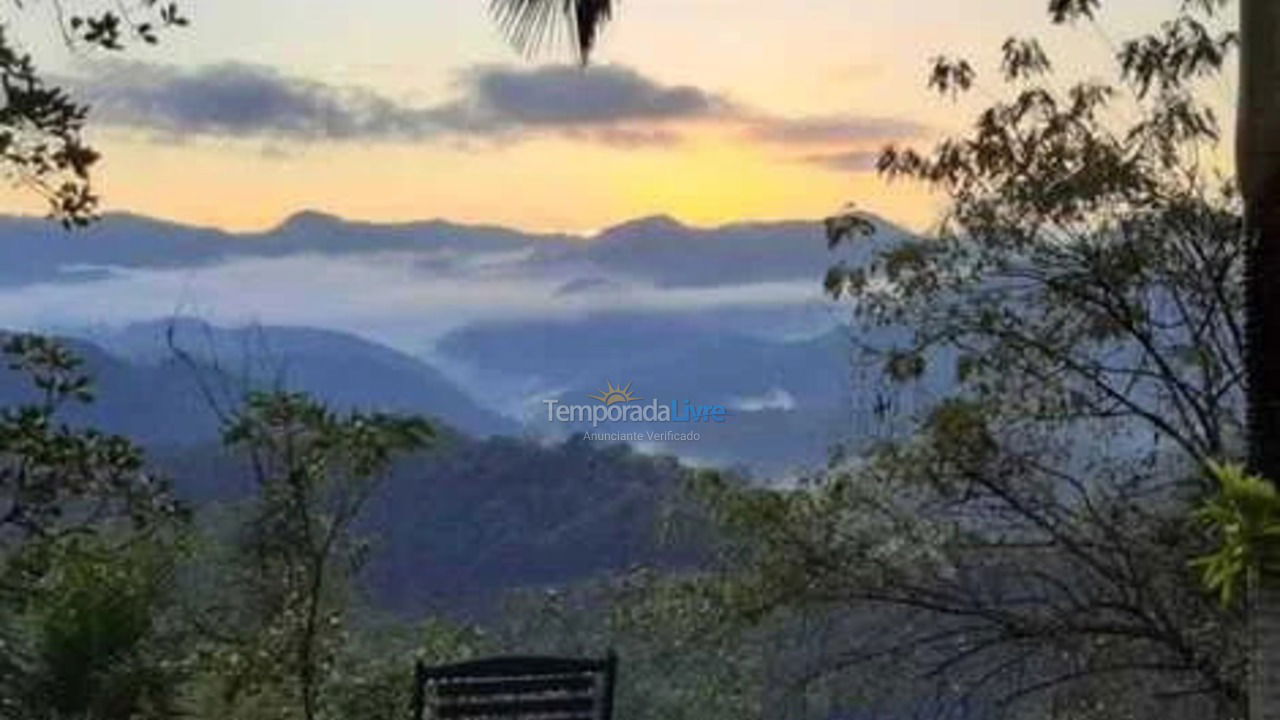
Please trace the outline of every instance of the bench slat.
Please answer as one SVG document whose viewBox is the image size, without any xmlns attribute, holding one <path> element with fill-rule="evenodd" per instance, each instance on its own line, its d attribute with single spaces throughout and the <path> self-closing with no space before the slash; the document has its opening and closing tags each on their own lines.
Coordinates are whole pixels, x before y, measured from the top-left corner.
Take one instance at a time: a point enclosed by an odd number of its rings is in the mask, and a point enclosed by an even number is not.
<svg viewBox="0 0 1280 720">
<path fill-rule="evenodd" d="M 539 716 L 546 715 L 591 715 L 595 706 L 594 698 L 556 698 L 552 699 L 524 699 L 505 701 L 492 701 L 472 703 L 452 703 L 442 704 L 435 709 L 433 715 L 444 720 L 463 718 Z"/>
<path fill-rule="evenodd" d="M 602 672 L 606 667 L 606 661 L 591 659 L 579 659 L 533 656 L 510 656 L 425 668 L 422 676 L 428 680 L 455 677 L 515 677 L 529 675 L 570 674 Z"/>
<path fill-rule="evenodd" d="M 461 678 L 442 678 L 431 683 L 431 688 L 437 696 L 444 698 L 471 697 L 480 697 L 498 695 L 515 695 L 560 692 L 561 693 L 591 693 L 595 691 L 597 681 L 591 676 L 579 675 L 567 676 L 508 678 L 488 680 L 473 680 Z"/>
</svg>

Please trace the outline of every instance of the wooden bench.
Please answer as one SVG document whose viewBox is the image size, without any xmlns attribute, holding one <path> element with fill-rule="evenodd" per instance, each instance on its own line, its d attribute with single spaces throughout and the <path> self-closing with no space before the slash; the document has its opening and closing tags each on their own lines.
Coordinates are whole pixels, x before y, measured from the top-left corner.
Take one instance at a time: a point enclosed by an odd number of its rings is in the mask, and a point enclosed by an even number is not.
<svg viewBox="0 0 1280 720">
<path fill-rule="evenodd" d="M 611 651 L 605 658 L 591 659 L 536 656 L 505 656 L 447 665 L 429 667 L 420 662 L 416 665 L 412 720 L 461 720 L 533 718 L 549 720 L 611 720 L 617 656 Z"/>
</svg>

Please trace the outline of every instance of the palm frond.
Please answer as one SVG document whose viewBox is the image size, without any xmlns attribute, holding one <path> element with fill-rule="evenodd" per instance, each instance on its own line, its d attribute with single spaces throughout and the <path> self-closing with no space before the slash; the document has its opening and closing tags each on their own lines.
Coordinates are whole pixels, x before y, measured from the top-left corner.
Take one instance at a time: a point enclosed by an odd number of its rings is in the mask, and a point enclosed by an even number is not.
<svg viewBox="0 0 1280 720">
<path fill-rule="evenodd" d="M 586 63 L 603 27 L 611 17 L 614 4 L 613 0 L 490 0 L 489 7 L 499 27 L 517 49 L 529 55 L 538 53 L 567 34 L 581 63 Z"/>
</svg>

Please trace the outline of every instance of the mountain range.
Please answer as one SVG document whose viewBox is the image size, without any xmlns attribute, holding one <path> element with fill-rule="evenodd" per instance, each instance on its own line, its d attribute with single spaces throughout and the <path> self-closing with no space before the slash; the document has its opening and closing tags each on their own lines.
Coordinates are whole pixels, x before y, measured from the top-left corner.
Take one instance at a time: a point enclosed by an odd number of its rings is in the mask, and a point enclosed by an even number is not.
<svg viewBox="0 0 1280 720">
<path fill-rule="evenodd" d="M 874 390 L 855 371 L 845 309 L 823 297 L 820 278 L 836 257 L 827 250 L 820 222 L 791 221 L 694 228 L 664 216 L 636 219 L 586 237 L 433 221 L 387 224 L 357 222 L 307 210 L 264 232 L 232 233 L 123 214 L 109 215 L 85 231 L 70 233 L 36 219 L 0 217 L 0 327 L 57 332 L 93 343 L 87 350 L 104 376 L 102 401 L 88 414 L 151 444 L 199 443 L 217 428 L 207 397 L 210 375 L 228 403 L 245 387 L 278 386 L 311 391 L 334 403 L 427 413 L 475 436 L 520 434 L 554 438 L 584 429 L 545 420 L 544 399 L 584 402 L 610 384 L 630 386 L 643 397 L 724 406 L 732 417 L 703 431 L 696 443 L 655 441 L 640 446 L 699 462 L 739 465 L 767 474 L 823 462 L 831 448 L 852 436 Z M 883 222 L 879 233 L 851 250 L 855 263 L 874 249 L 907 237 L 905 231 Z M 598 429 L 658 431 L 672 427 L 625 425 Z"/>
<path fill-rule="evenodd" d="M 824 463 L 833 447 L 869 433 L 882 392 L 878 374 L 861 367 L 845 308 L 824 298 L 820 280 L 833 257 L 817 222 L 744 223 L 697 229 L 663 216 L 634 220 L 586 237 L 434 222 L 374 225 L 306 211 L 265 232 L 236 234 L 127 215 L 110 215 L 84 232 L 69 234 L 39 220 L 0 217 L 0 327 L 56 333 L 68 339 L 96 380 L 97 402 L 71 411 L 71 419 L 138 439 L 193 503 L 233 503 L 252 490 L 250 475 L 218 446 L 219 418 L 253 389 L 308 391 L 336 407 L 417 413 L 436 418 L 446 440 L 431 452 L 401 463 L 369 509 L 366 528 L 376 541 L 366 572 L 377 605 L 411 614 L 428 607 L 473 611 L 505 588 L 558 584 L 640 564 L 692 562 L 698 544 L 670 547 L 658 541 L 655 525 L 680 489 L 685 464 L 728 466 L 767 479 Z M 609 387 L 625 388 L 635 402 L 687 403 L 724 408 L 725 421 L 684 428 L 658 421 L 591 425 L 547 420 L 545 400 L 591 405 Z M 632 448 L 583 438 L 585 432 L 654 434 L 693 429 L 697 440 L 631 440 Z M 886 223 L 879 234 L 851 250 L 852 262 L 907 235 Z M 11 373 L 0 373 L 0 404 L 30 396 Z"/>
</svg>

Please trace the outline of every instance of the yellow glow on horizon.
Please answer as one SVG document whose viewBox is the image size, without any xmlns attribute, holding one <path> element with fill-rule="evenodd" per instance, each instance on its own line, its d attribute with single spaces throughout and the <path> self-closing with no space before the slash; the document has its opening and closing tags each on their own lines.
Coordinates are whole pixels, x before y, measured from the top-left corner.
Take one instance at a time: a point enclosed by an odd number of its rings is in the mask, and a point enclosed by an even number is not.
<svg viewBox="0 0 1280 720">
<path fill-rule="evenodd" d="M 910 185 L 890 185 L 870 172 L 833 172 L 799 160 L 800 156 L 823 148 L 788 149 L 763 148 L 724 131 L 693 128 L 682 145 L 653 148 L 617 148 L 556 137 L 506 144 L 480 144 L 467 148 L 434 145 L 332 144 L 280 148 L 253 141 L 163 142 L 120 133 L 105 133 L 94 139 L 106 154 L 97 176 L 105 210 L 125 210 L 167 219 L 237 231 L 269 229 L 300 209 L 314 209 L 353 219 L 390 222 L 439 218 L 460 222 L 495 224 L 535 231 L 586 232 L 649 214 L 668 214 L 692 225 L 714 225 L 746 220 L 819 219 L 851 203 L 917 230 L 929 224 L 939 208 L 937 199 Z M 11 192 L 4 195 L 4 209 L 28 211 L 37 206 Z"/>
<path fill-rule="evenodd" d="M 616 180 L 622 207 L 640 209 L 642 214 L 664 212 L 694 224 L 711 225 L 740 220 L 821 219 L 853 201 L 858 206 L 917 228 L 928 224 L 936 212 L 936 201 L 918 188 L 890 185 L 870 171 L 830 171 L 799 160 L 806 151 L 763 150 L 743 144 L 714 138 L 700 139 L 662 159 L 647 155 L 637 156 Z"/>
</svg>

